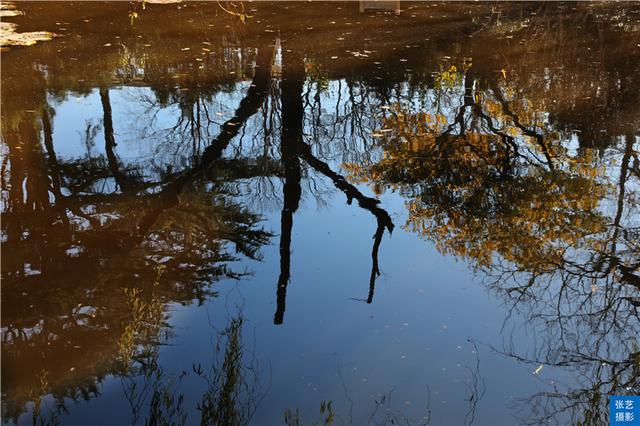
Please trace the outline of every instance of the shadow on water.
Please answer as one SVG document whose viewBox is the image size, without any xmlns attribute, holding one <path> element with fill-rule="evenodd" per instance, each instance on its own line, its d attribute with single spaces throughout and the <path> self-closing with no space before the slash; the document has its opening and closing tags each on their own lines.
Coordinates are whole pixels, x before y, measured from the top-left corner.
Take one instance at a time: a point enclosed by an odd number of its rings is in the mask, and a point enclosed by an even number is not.
<svg viewBox="0 0 640 426">
<path fill-rule="evenodd" d="M 418 236 L 443 254 L 460 260 L 484 280 L 484 286 L 505 312 L 501 347 L 487 335 L 472 339 L 476 358 L 464 399 L 469 405 L 464 424 L 476 422 L 476 407 L 486 390 L 479 369 L 478 348 L 535 370 L 556 369 L 571 378 L 567 383 L 540 379 L 543 389 L 497 410 L 531 424 L 550 421 L 595 424 L 608 420 L 607 395 L 640 393 L 640 352 L 638 312 L 640 305 L 640 180 L 639 139 L 640 7 L 627 4 L 455 4 L 391 2 L 387 10 L 356 4 L 280 3 L 218 6 L 211 3 L 148 5 L 132 20 L 130 3 L 66 5 L 21 4 L 24 15 L 12 17 L 23 31 L 48 31 L 58 35 L 51 40 L 2 53 L 2 408 L 4 421 L 25 421 L 26 415 L 57 423 L 72 411 L 71 401 L 100 400 L 102 382 L 119 377 L 135 423 L 180 424 L 200 416 L 202 424 L 250 424 L 268 390 L 256 359 L 242 354 L 243 316 L 231 316 L 228 327 L 215 334 L 211 368 L 193 365 L 192 372 L 175 375 L 161 364 L 159 354 L 175 335 L 170 307 L 216 303 L 217 285 L 226 280 L 249 280 L 268 246 L 278 240 L 273 323 L 286 333 L 287 290 L 296 286 L 294 247 L 304 204 L 314 198 L 321 207 L 343 193 L 359 219 L 372 221 L 367 235 L 348 236 L 371 246 L 361 300 L 374 307 L 376 283 L 385 263 L 385 231 Z M 384 425 L 411 419 L 390 405 L 390 391 L 374 400 L 374 414 L 358 407 L 355 420 Z M 320 424 L 355 422 L 335 404 L 351 400 L 343 381 L 344 398 L 320 400 Z M 187 406 L 184 390 L 193 375 L 207 384 L 194 409 Z M 58 116 L 77 99 L 87 100 L 89 119 L 79 112 L 65 122 Z M 307 418 L 292 404 L 282 408 L 286 424 L 304 424 Z M 514 324 L 532 336 L 524 346 L 521 336 L 506 332 Z M 401 214 L 384 205 L 385 196 L 400 199 Z M 265 220 L 275 211 L 277 233 L 269 231 Z M 319 250 L 317 261 L 330 270 L 329 254 Z M 423 423 L 432 420 L 429 390 Z M 344 252 L 347 267 L 361 265 Z M 179 369 L 193 364 L 186 354 Z M 82 129 L 71 137 L 67 129 Z"/>
</svg>

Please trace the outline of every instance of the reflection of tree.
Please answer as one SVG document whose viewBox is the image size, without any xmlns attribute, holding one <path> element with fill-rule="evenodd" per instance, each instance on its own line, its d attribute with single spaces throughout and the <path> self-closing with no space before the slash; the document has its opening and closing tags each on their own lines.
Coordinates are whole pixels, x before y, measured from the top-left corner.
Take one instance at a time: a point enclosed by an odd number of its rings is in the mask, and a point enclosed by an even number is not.
<svg viewBox="0 0 640 426">
<path fill-rule="evenodd" d="M 376 192 L 387 186 L 399 189 L 409 200 L 409 228 L 436 242 L 442 251 L 467 258 L 494 278 L 493 289 L 531 318 L 531 325 L 547 337 L 538 352 L 524 356 L 514 349 L 507 352 L 525 361 L 571 368 L 584 377 L 585 387 L 537 396 L 542 408 L 582 410 L 594 419 L 602 417 L 603 394 L 638 388 L 637 314 L 639 279 L 637 207 L 638 158 L 637 149 L 637 30 L 617 24 L 618 13 L 603 18 L 601 7 L 535 5 L 535 18 L 530 6 L 496 6 L 502 24 L 480 26 L 475 18 L 485 6 L 473 6 L 473 21 L 454 3 L 438 7 L 459 12 L 455 33 L 424 24 L 426 7 L 415 8 L 417 26 L 394 34 L 379 29 L 396 26 L 360 16 L 363 28 L 373 24 L 377 30 L 364 40 L 355 36 L 336 44 L 322 31 L 299 31 L 346 15 L 319 5 L 269 5 L 275 16 L 297 16 L 282 23 L 284 70 L 279 111 L 277 85 L 271 82 L 272 51 L 261 46 L 269 18 L 248 27 L 243 40 L 216 31 L 226 25 L 203 9 L 185 8 L 179 14 L 193 23 L 168 18 L 166 28 L 156 28 L 146 18 L 107 49 L 94 49 L 117 34 L 112 30 L 95 32 L 92 44 L 75 37 L 42 45 L 35 59 L 25 52 L 3 62 L 3 195 L 3 386 L 10 391 L 9 416 L 18 412 L 20 403 L 51 391 L 57 396 L 88 397 L 97 392 L 96 383 L 109 371 L 125 370 L 129 360 L 144 362 L 163 339 L 166 303 L 200 301 L 212 291 L 205 284 L 224 278 L 241 276 L 228 265 L 240 254 L 255 258 L 269 236 L 258 227 L 258 217 L 231 199 L 239 180 L 258 180 L 259 204 L 275 191 L 272 176 L 284 178 L 276 323 L 283 322 L 287 284 L 290 278 L 293 218 L 310 176 L 304 164 L 376 217 L 368 302 L 373 300 L 378 267 L 378 253 L 385 229 L 394 229 L 388 214 L 329 165 L 336 158 L 356 163 L 373 158 L 369 136 L 381 107 L 396 101 L 416 105 L 427 99 L 438 106 L 418 115 L 401 106 L 395 108 L 379 134 L 386 156 L 374 164 L 349 166 L 355 177 L 373 182 Z M 174 107 L 178 112 L 175 126 L 153 140 L 183 157 L 151 166 L 140 163 L 126 164 L 117 152 L 109 85 L 113 83 L 150 86 L 150 112 Z M 54 111 L 46 99 L 63 100 L 68 93 L 100 95 L 105 156 L 64 159 L 56 154 L 52 125 Z M 238 90 L 237 82 L 254 78 L 232 119 L 219 124 L 209 109 L 218 92 Z M 581 150 L 571 155 L 566 142 L 573 129 Z M 433 67 L 435 59 L 454 51 L 461 58 Z M 374 62 L 359 54 L 363 47 L 380 49 Z M 242 137 L 248 128 L 253 144 L 246 160 Z M 328 106 L 322 94 L 337 87 L 335 105 Z M 223 160 L 223 150 L 235 149 L 237 157 Z M 118 5 L 99 5 L 92 13 L 115 9 Z M 169 37 L 177 22 L 184 37 Z M 430 54 L 411 54 L 410 45 Z M 359 56 L 342 58 L 347 48 Z M 317 33 L 327 40 L 309 43 Z M 594 146 L 606 150 L 599 154 L 586 148 Z M 399 57 L 409 58 L 405 66 L 398 66 Z M 461 55 L 480 51 L 472 60 Z M 215 43 L 200 44 L 203 35 Z M 79 56 L 79 67 L 67 66 Z M 327 19 L 317 20 L 319 7 Z"/>
<path fill-rule="evenodd" d="M 378 254 L 379 248 L 386 228 L 390 234 L 393 231 L 394 225 L 388 213 L 383 209 L 378 206 L 379 202 L 377 199 L 365 196 L 354 186 L 347 182 L 345 178 L 331 170 L 329 166 L 325 163 L 313 156 L 311 149 L 307 144 L 302 143 L 299 148 L 301 157 L 315 170 L 331 179 L 335 186 L 347 195 L 347 203 L 350 204 L 356 198 L 360 207 L 370 212 L 376 218 L 377 224 L 372 251 L 372 268 L 370 278 L 370 285 L 367 303 L 371 303 L 373 299 L 375 288 L 375 280 L 380 274 L 378 262 Z"/>
<path fill-rule="evenodd" d="M 280 146 L 285 172 L 285 178 L 283 186 L 283 192 L 284 198 L 281 219 L 280 254 L 280 273 L 277 285 L 277 307 L 274 319 L 274 324 L 282 324 L 286 305 L 286 291 L 290 276 L 291 236 L 292 238 L 293 216 L 298 208 L 301 195 L 301 189 L 300 182 L 301 176 L 299 160 L 296 154 L 297 145 L 302 142 L 302 123 L 304 111 L 301 96 L 304 78 L 304 70 L 301 59 L 294 54 L 285 52 L 283 64 L 284 70 L 283 80 L 281 86 L 282 96 L 282 132 Z"/>
<path fill-rule="evenodd" d="M 441 86 L 460 84 L 462 100 L 449 125 L 446 115 L 428 112 L 410 113 L 398 105 L 386 119 L 380 144 L 384 152 L 380 160 L 367 165 L 347 164 L 355 180 L 370 182 L 379 190 L 386 186 L 397 188 L 411 200 L 408 205 L 410 212 L 408 226 L 437 242 L 442 250 L 474 259 L 481 265 L 490 264 L 494 253 L 521 265 L 561 251 L 557 245 L 562 240 L 568 246 L 577 239 L 603 230 L 604 222 L 596 208 L 608 189 L 590 166 L 594 159 L 590 152 L 570 158 L 560 139 L 552 132 L 541 134 L 535 130 L 537 112 L 526 107 L 518 108 L 522 114 L 515 114 L 516 108 L 527 102 L 517 99 L 511 103 L 504 100 L 503 88 L 490 82 L 490 87 L 485 90 L 470 71 L 462 76 L 454 68 L 442 72 Z M 575 221 L 580 227 L 580 236 L 566 225 Z M 562 170 L 556 171 L 555 161 L 563 161 Z M 520 229 L 515 235 L 511 229 Z"/>
<path fill-rule="evenodd" d="M 229 318 L 228 326 L 214 334 L 213 349 L 210 365 L 205 368 L 200 364 L 192 364 L 193 373 L 205 383 L 205 389 L 198 398 L 197 408 L 201 425 L 248 425 L 267 391 L 263 387 L 261 366 L 246 348 L 243 339 L 244 318 L 241 312 Z M 191 372 L 183 371 L 177 376 L 162 367 L 157 361 L 157 356 L 149 357 L 149 362 L 138 366 L 135 376 L 132 372 L 122 378 L 123 390 L 132 410 L 131 423 L 135 425 L 142 419 L 145 425 L 178 425 L 195 424 L 188 414 L 185 405 L 185 394 L 181 392 L 180 384 Z"/>
<path fill-rule="evenodd" d="M 220 425 L 245 425 L 250 423 L 262 399 L 267 394 L 260 383 L 261 377 L 260 365 L 255 358 L 251 359 L 244 346 L 242 332 L 244 320 L 241 313 L 231 319 L 225 329 L 219 333 L 216 345 L 217 350 L 210 371 L 204 372 L 200 366 L 194 366 L 194 371 L 207 382 L 207 389 L 203 394 L 198 405 L 198 409 L 201 413 L 201 425 L 207 425 L 213 424 Z M 216 359 L 217 355 L 221 355 L 222 359 Z"/>
<path fill-rule="evenodd" d="M 121 192 L 125 192 L 130 189 L 129 176 L 121 170 L 120 162 L 115 152 L 116 143 L 114 133 L 111 103 L 108 89 L 100 89 L 100 95 L 103 111 L 103 122 L 105 142 L 105 149 L 109 170 L 118 188 Z"/>
<path fill-rule="evenodd" d="M 524 361 L 569 369 L 579 378 L 577 385 L 569 385 L 565 391 L 555 390 L 534 395 L 528 401 L 533 412 L 541 419 L 550 418 L 564 414 L 569 416 L 575 421 L 587 424 L 605 422 L 609 414 L 607 396 L 617 394 L 637 394 L 640 390 L 640 346 L 637 308 L 640 304 L 640 266 L 637 218 L 638 213 L 637 180 L 630 181 L 629 159 L 638 152 L 634 145 L 634 138 L 627 135 L 623 145 L 617 193 L 610 198 L 612 221 L 605 231 L 595 235 L 572 257 L 568 256 L 545 276 L 540 277 L 519 288 L 516 299 L 514 294 L 505 294 L 504 286 L 494 285 L 497 290 L 514 302 L 514 309 L 526 312 L 545 342 L 541 349 L 529 355 L 519 355 L 509 348 L 508 354 Z M 623 208 L 629 210 L 626 223 L 621 221 Z M 540 286 L 546 280 L 554 284 Z M 522 298 L 526 303 L 517 304 Z"/>
<path fill-rule="evenodd" d="M 268 241 L 270 235 L 257 227 L 260 218 L 230 199 L 224 179 L 232 178 L 236 169 L 245 168 L 250 175 L 251 168 L 237 162 L 220 162 L 221 168 L 213 167 L 241 124 L 257 112 L 264 99 L 270 71 L 271 50 L 260 51 L 253 84 L 232 119 L 223 124 L 221 133 L 203 153 L 196 165 L 179 173 L 162 175 L 162 182 L 142 182 L 117 159 L 108 91 L 101 92 L 105 118 L 106 161 L 103 157 L 61 161 L 55 154 L 49 109 L 44 109 L 41 131 L 36 121 L 20 116 L 3 126 L 3 138 L 8 154 L 3 175 L 3 251 L 12 255 L 2 256 L 3 288 L 3 387 L 11 398 L 2 406 L 7 418 L 18 416 L 25 402 L 43 393 L 51 393 L 63 408 L 63 398 L 88 398 L 96 393 L 96 384 L 109 372 L 126 373 L 131 360 L 144 363 L 163 340 L 166 329 L 165 306 L 169 302 L 190 303 L 212 294 L 208 284 L 221 279 L 241 277 L 228 265 L 242 255 L 257 259 L 260 246 Z M 41 148 L 38 133 L 44 132 L 44 153 Z M 105 183 L 110 179 L 117 181 L 115 188 Z M 156 279 L 158 267 L 164 272 Z"/>
<path fill-rule="evenodd" d="M 534 355 L 521 356 L 511 347 L 507 352 L 521 360 L 534 364 L 553 365 L 573 370 L 585 381 L 565 394 L 561 391 L 536 395 L 534 411 L 539 415 L 553 417 L 567 410 L 574 415 L 586 413 L 587 421 L 606 418 L 606 395 L 637 392 L 639 388 L 638 325 L 639 286 L 638 225 L 633 219 L 638 213 L 638 181 L 631 182 L 631 159 L 637 157 L 637 144 L 632 134 L 622 138 L 622 147 L 609 150 L 596 169 L 596 152 L 583 149 L 572 155 L 564 138 L 536 122 L 537 112 L 505 86 L 490 82 L 488 90 L 469 71 L 457 84 L 461 85 L 462 99 L 450 125 L 446 116 L 425 112 L 412 112 L 398 106 L 386 118 L 380 139 L 381 155 L 378 161 L 363 165 L 347 164 L 354 180 L 372 184 L 376 189 L 391 187 L 407 198 L 408 218 L 406 227 L 434 242 L 441 251 L 468 259 L 492 278 L 491 288 L 512 303 L 512 311 L 528 314 L 529 326 L 544 336 Z M 619 169 L 604 165 L 619 162 Z M 607 178 L 619 174 L 618 182 Z"/>
<path fill-rule="evenodd" d="M 10 255 L 3 267 L 3 385 L 18 402 L 38 380 L 33 374 L 40 371 L 40 366 L 49 370 L 50 392 L 59 395 L 70 385 L 77 393 L 78 380 L 87 377 L 99 379 L 110 369 L 117 345 L 135 318 L 135 310 L 129 308 L 126 301 L 131 294 L 123 293 L 122 287 L 129 288 L 145 305 L 158 296 L 163 306 L 168 302 L 189 303 L 194 299 L 202 300 L 210 293 L 207 285 L 222 278 L 242 276 L 227 266 L 237 257 L 230 249 L 254 258 L 259 246 L 268 240 L 268 234 L 255 228 L 259 218 L 229 200 L 224 191 L 207 189 L 204 184 L 195 184 L 193 189 L 176 204 L 161 214 L 140 244 L 125 249 L 106 239 L 100 231 L 126 236 L 138 214 L 125 210 L 131 203 L 118 203 L 110 213 L 119 212 L 127 220 L 119 219 L 118 227 L 77 230 L 70 236 L 58 225 L 50 228 L 44 241 L 36 239 L 40 230 L 24 215 L 22 233 L 28 232 L 34 237 L 16 241 L 9 237 L 2 249 L 22 253 L 19 269 L 9 269 Z M 163 265 L 166 270 L 157 289 L 153 291 L 145 283 L 152 282 L 155 265 Z M 137 345 L 141 334 L 136 331 L 131 341 Z M 92 391 L 82 390 L 88 396 Z"/>
<path fill-rule="evenodd" d="M 303 121 L 304 117 L 303 94 L 303 87 L 305 70 L 302 58 L 293 53 L 285 53 L 283 62 L 282 101 L 282 125 L 281 152 L 285 170 L 285 181 L 283 186 L 284 198 L 281 223 L 280 260 L 281 265 L 277 291 L 277 307 L 274 319 L 274 324 L 282 324 L 286 305 L 286 291 L 290 276 L 290 251 L 293 216 L 298 207 L 301 195 L 299 158 L 303 159 L 313 170 L 329 178 L 337 189 L 345 193 L 349 205 L 356 198 L 360 207 L 371 212 L 377 220 L 377 225 L 372 252 L 372 268 L 370 280 L 370 288 L 367 302 L 372 303 L 376 278 L 380 273 L 378 263 L 378 253 L 385 228 L 391 233 L 394 226 L 387 212 L 378 206 L 379 201 L 374 198 L 366 197 L 354 186 L 349 183 L 326 163 L 315 156 L 311 147 L 303 140 Z"/>
</svg>

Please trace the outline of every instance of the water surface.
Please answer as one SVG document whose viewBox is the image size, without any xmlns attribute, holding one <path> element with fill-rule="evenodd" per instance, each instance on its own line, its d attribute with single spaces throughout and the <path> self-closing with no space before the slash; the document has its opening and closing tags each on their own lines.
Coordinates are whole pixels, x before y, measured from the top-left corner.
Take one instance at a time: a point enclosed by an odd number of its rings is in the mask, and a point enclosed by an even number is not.
<svg viewBox="0 0 640 426">
<path fill-rule="evenodd" d="M 47 31 L 56 37 L 27 47 L 13 47 L 2 53 L 2 418 L 6 424 L 392 424 L 441 424 L 600 423 L 608 421 L 607 395 L 640 393 L 640 159 L 640 6 L 622 3 L 248 3 L 34 3 L 18 3 L 24 14 L 8 18 L 21 31 Z"/>
</svg>

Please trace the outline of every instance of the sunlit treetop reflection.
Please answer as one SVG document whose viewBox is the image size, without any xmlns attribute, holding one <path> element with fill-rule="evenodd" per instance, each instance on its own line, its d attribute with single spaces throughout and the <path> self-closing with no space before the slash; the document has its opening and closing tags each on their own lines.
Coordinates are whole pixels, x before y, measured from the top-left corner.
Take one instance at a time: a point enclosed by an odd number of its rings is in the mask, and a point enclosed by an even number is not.
<svg viewBox="0 0 640 426">
<path fill-rule="evenodd" d="M 506 349 L 506 354 L 536 365 L 564 365 L 590 378 L 591 388 L 573 389 L 566 395 L 534 395 L 530 400 L 536 421 L 568 411 L 577 419 L 584 408 L 587 421 L 606 417 L 606 402 L 596 396 L 637 389 L 639 384 L 638 355 L 638 290 L 640 259 L 638 255 L 639 175 L 633 168 L 638 156 L 638 139 L 632 132 L 622 136 L 606 151 L 575 147 L 570 134 L 554 130 L 545 118 L 549 114 L 535 108 L 542 103 L 528 100 L 527 92 L 517 91 L 503 78 L 487 82 L 475 77 L 472 66 L 462 76 L 453 67 L 441 70 L 435 99 L 458 96 L 462 100 L 447 114 L 412 110 L 412 105 L 396 104 L 386 110 L 384 124 L 375 134 L 380 152 L 376 161 L 344 164 L 354 182 L 367 183 L 379 194 L 386 189 L 397 191 L 406 199 L 407 217 L 405 228 L 434 242 L 442 252 L 466 259 L 486 274 L 494 291 L 503 296 L 515 311 L 528 315 L 530 325 L 546 338 L 536 354 L 522 355 Z M 602 365 L 612 368 L 602 372 Z"/>
</svg>

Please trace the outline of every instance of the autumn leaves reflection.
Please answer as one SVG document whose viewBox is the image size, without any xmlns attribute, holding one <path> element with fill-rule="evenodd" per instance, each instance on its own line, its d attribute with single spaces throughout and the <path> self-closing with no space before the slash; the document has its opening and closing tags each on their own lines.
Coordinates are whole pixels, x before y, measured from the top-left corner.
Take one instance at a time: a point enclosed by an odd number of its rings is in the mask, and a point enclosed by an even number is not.
<svg viewBox="0 0 640 426">
<path fill-rule="evenodd" d="M 589 424 L 605 418 L 607 409 L 606 395 L 638 391 L 640 387 L 640 365 L 637 309 L 640 304 L 639 177 L 631 164 L 638 164 L 638 138 L 633 131 L 621 136 L 609 148 L 599 151 L 585 147 L 570 147 L 566 137 L 549 126 L 527 97 L 530 93 L 515 90 L 511 83 L 476 77 L 471 67 L 463 77 L 464 96 L 458 107 L 451 112 L 451 125 L 442 113 L 414 111 L 398 103 L 387 112 L 378 140 L 382 153 L 378 161 L 347 164 L 351 179 L 382 191 L 386 189 L 397 191 L 405 198 L 408 213 L 405 228 L 433 242 L 441 251 L 465 259 L 485 275 L 493 292 L 504 298 L 511 312 L 525 316 L 538 341 L 534 352 L 525 354 L 511 346 L 496 350 L 533 366 L 555 366 L 571 370 L 584 379 L 584 387 L 570 387 L 568 392 L 544 392 L 530 397 L 528 415 L 535 412 L 534 423 L 569 414 L 574 422 Z M 443 96 L 454 91 L 443 86 Z"/>
<path fill-rule="evenodd" d="M 441 252 L 463 259 L 484 275 L 490 289 L 533 327 L 540 343 L 526 354 L 511 346 L 495 349 L 524 363 L 565 368 L 584 378 L 584 386 L 532 396 L 526 403 L 541 420 L 569 411 L 584 423 L 605 417 L 603 395 L 640 389 L 640 347 L 637 340 L 640 281 L 639 165 L 637 132 L 630 126 L 611 129 L 599 144 L 549 117 L 546 101 L 559 94 L 543 92 L 547 72 L 516 75 L 499 73 L 469 56 L 455 57 L 426 77 L 417 73 L 409 81 L 370 80 L 379 67 L 364 67 L 351 75 L 325 68 L 308 53 L 283 43 L 281 50 L 269 42 L 243 51 L 242 68 L 251 62 L 250 82 L 240 93 L 235 111 L 219 125 L 219 133 L 201 150 L 200 122 L 217 89 L 183 80 L 184 88 L 166 84 L 169 67 L 155 66 L 159 83 L 151 78 L 157 109 L 163 109 L 171 98 L 192 130 L 179 148 L 195 146 L 186 158 L 160 165 L 124 161 L 118 154 L 109 81 L 98 86 L 105 154 L 70 159 L 57 154 L 54 135 L 55 108 L 48 99 L 44 75 L 33 79 L 37 94 L 22 103 L 3 100 L 3 141 L 2 188 L 3 192 L 2 257 L 3 388 L 12 395 L 2 410 L 11 418 L 40 394 L 51 393 L 59 400 L 97 395 L 97 384 L 108 374 L 131 375 L 130 365 L 151 360 L 169 332 L 165 310 L 169 303 L 201 303 L 216 292 L 211 283 L 248 274 L 232 267 L 239 258 L 260 259 L 260 248 L 278 237 L 279 270 L 275 290 L 274 325 L 284 324 L 291 273 L 294 222 L 312 173 L 372 217 L 371 262 L 366 303 L 372 303 L 380 270 L 379 253 L 385 233 L 391 234 L 395 223 L 376 197 L 366 195 L 368 185 L 376 195 L 395 190 L 406 203 L 404 228 L 432 242 Z M 274 237 L 239 195 L 237 181 L 251 182 L 263 178 L 276 182 L 273 197 L 281 208 L 279 236 Z M 215 394 L 225 380 L 219 376 L 202 402 L 214 419 L 233 409 L 229 396 Z M 233 142 L 252 132 L 257 146 L 248 156 L 239 146 L 231 159 L 227 154 Z M 322 93 L 335 83 L 339 86 L 336 103 L 328 114 Z M 612 85 L 606 99 L 610 109 L 623 104 Z M 335 161 L 339 150 L 348 154 L 348 161 Z M 626 85 L 622 101 L 635 89 Z M 404 71 L 393 69 L 392 75 L 405 77 Z"/>
</svg>

